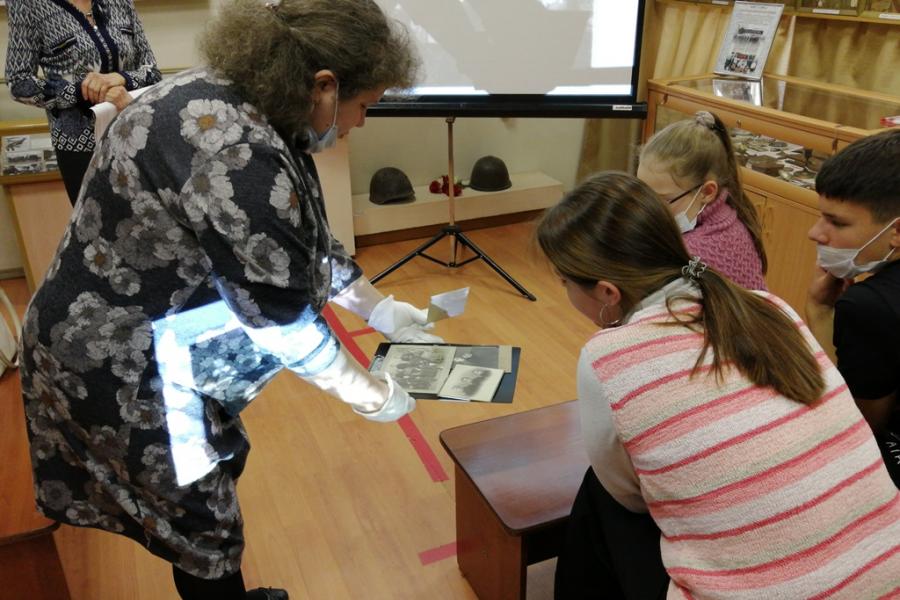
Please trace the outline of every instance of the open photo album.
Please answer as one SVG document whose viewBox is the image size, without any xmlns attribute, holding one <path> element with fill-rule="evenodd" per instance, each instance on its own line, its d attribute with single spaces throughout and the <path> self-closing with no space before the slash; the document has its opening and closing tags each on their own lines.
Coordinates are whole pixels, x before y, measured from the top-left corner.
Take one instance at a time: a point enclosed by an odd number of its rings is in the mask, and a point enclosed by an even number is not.
<svg viewBox="0 0 900 600">
<path fill-rule="evenodd" d="M 520 349 L 511 346 L 428 344 L 397 344 L 383 343 L 378 348 L 369 369 L 374 374 L 386 373 L 416 399 L 435 399 L 442 400 L 510 403 L 512 399 L 517 371 Z"/>
</svg>

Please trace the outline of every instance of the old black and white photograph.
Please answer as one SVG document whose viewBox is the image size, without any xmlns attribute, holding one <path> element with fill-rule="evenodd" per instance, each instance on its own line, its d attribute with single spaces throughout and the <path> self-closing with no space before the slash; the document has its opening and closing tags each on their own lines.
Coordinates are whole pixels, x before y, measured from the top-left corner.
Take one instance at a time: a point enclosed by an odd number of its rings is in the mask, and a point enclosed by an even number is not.
<svg viewBox="0 0 900 600">
<path fill-rule="evenodd" d="M 389 350 L 382 365 L 382 369 L 391 375 L 394 380 L 409 393 L 417 393 L 438 394 L 452 367 L 455 348 L 450 346 L 393 345 Z"/>
<path fill-rule="evenodd" d="M 453 399 L 486 402 L 491 402 L 503 376 L 503 370 L 497 369 L 465 365 L 457 365 L 453 369 L 439 393 L 440 396 Z"/>
</svg>

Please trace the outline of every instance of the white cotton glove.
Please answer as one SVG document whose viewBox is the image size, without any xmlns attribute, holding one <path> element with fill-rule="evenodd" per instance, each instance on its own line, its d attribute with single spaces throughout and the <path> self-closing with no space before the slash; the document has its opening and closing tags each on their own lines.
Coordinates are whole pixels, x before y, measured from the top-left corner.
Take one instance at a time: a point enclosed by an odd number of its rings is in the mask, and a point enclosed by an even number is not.
<svg viewBox="0 0 900 600">
<path fill-rule="evenodd" d="M 388 392 L 387 399 L 379 409 L 369 412 L 360 410 L 356 408 L 352 410 L 367 419 L 378 422 L 391 422 L 397 420 L 415 409 L 416 404 L 415 399 L 411 396 L 399 385 L 392 379 L 388 373 L 383 373 L 384 380 L 388 387 Z"/>
<path fill-rule="evenodd" d="M 426 330 L 433 328 L 433 324 L 427 322 L 427 311 L 416 307 L 408 303 L 395 301 L 393 295 L 389 295 L 379 302 L 374 308 L 369 316 L 368 323 L 371 327 L 380 332 L 392 342 L 405 343 L 443 343 L 443 338 L 430 334 Z"/>
<path fill-rule="evenodd" d="M 351 405 L 353 411 L 370 420 L 382 422 L 392 421 L 398 419 L 415 408 L 415 400 L 410 396 L 385 373 L 382 380 L 368 372 L 342 347 L 332 364 L 316 375 L 302 377 L 307 381 L 324 391 Z"/>
</svg>

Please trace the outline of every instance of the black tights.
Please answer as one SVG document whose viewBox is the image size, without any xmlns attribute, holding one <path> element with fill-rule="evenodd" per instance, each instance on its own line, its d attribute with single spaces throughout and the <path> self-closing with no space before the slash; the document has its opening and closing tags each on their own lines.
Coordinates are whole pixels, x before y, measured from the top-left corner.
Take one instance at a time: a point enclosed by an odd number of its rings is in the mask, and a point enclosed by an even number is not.
<svg viewBox="0 0 900 600">
<path fill-rule="evenodd" d="M 189 574 L 179 569 L 173 565 L 173 575 L 176 588 L 182 600 L 245 600 L 247 596 L 241 571 L 220 579 L 203 579 Z"/>
<path fill-rule="evenodd" d="M 69 198 L 72 205 L 75 205 L 85 174 L 93 154 L 92 152 L 72 151 L 57 150 L 56 154 L 58 166 L 62 178 Z"/>
</svg>

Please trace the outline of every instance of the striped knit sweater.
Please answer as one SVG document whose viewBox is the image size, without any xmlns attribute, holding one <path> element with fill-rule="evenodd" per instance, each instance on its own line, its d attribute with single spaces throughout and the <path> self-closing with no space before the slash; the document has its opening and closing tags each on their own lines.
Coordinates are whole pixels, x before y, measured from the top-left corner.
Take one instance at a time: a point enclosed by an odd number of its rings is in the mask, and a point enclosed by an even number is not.
<svg viewBox="0 0 900 600">
<path fill-rule="evenodd" d="M 827 384 L 821 401 L 811 408 L 785 398 L 772 389 L 756 387 L 734 369 L 727 370 L 720 385 L 708 375 L 710 356 L 698 376 L 689 377 L 702 344 L 702 336 L 682 327 L 658 326 L 669 319 L 664 293 L 656 293 L 653 302 L 645 302 L 623 326 L 598 332 L 584 348 L 588 357 L 619 440 L 630 460 L 642 497 L 662 533 L 662 559 L 672 580 L 668 598 L 789 599 L 830 597 L 852 599 L 900 597 L 900 498 L 886 471 L 872 435 L 839 374 L 797 316 L 782 300 L 764 294 L 793 318 L 816 353 Z M 692 301 L 675 305 L 679 311 L 697 311 L 700 306 Z M 687 287 L 680 283 L 667 286 L 669 292 Z"/>
</svg>

